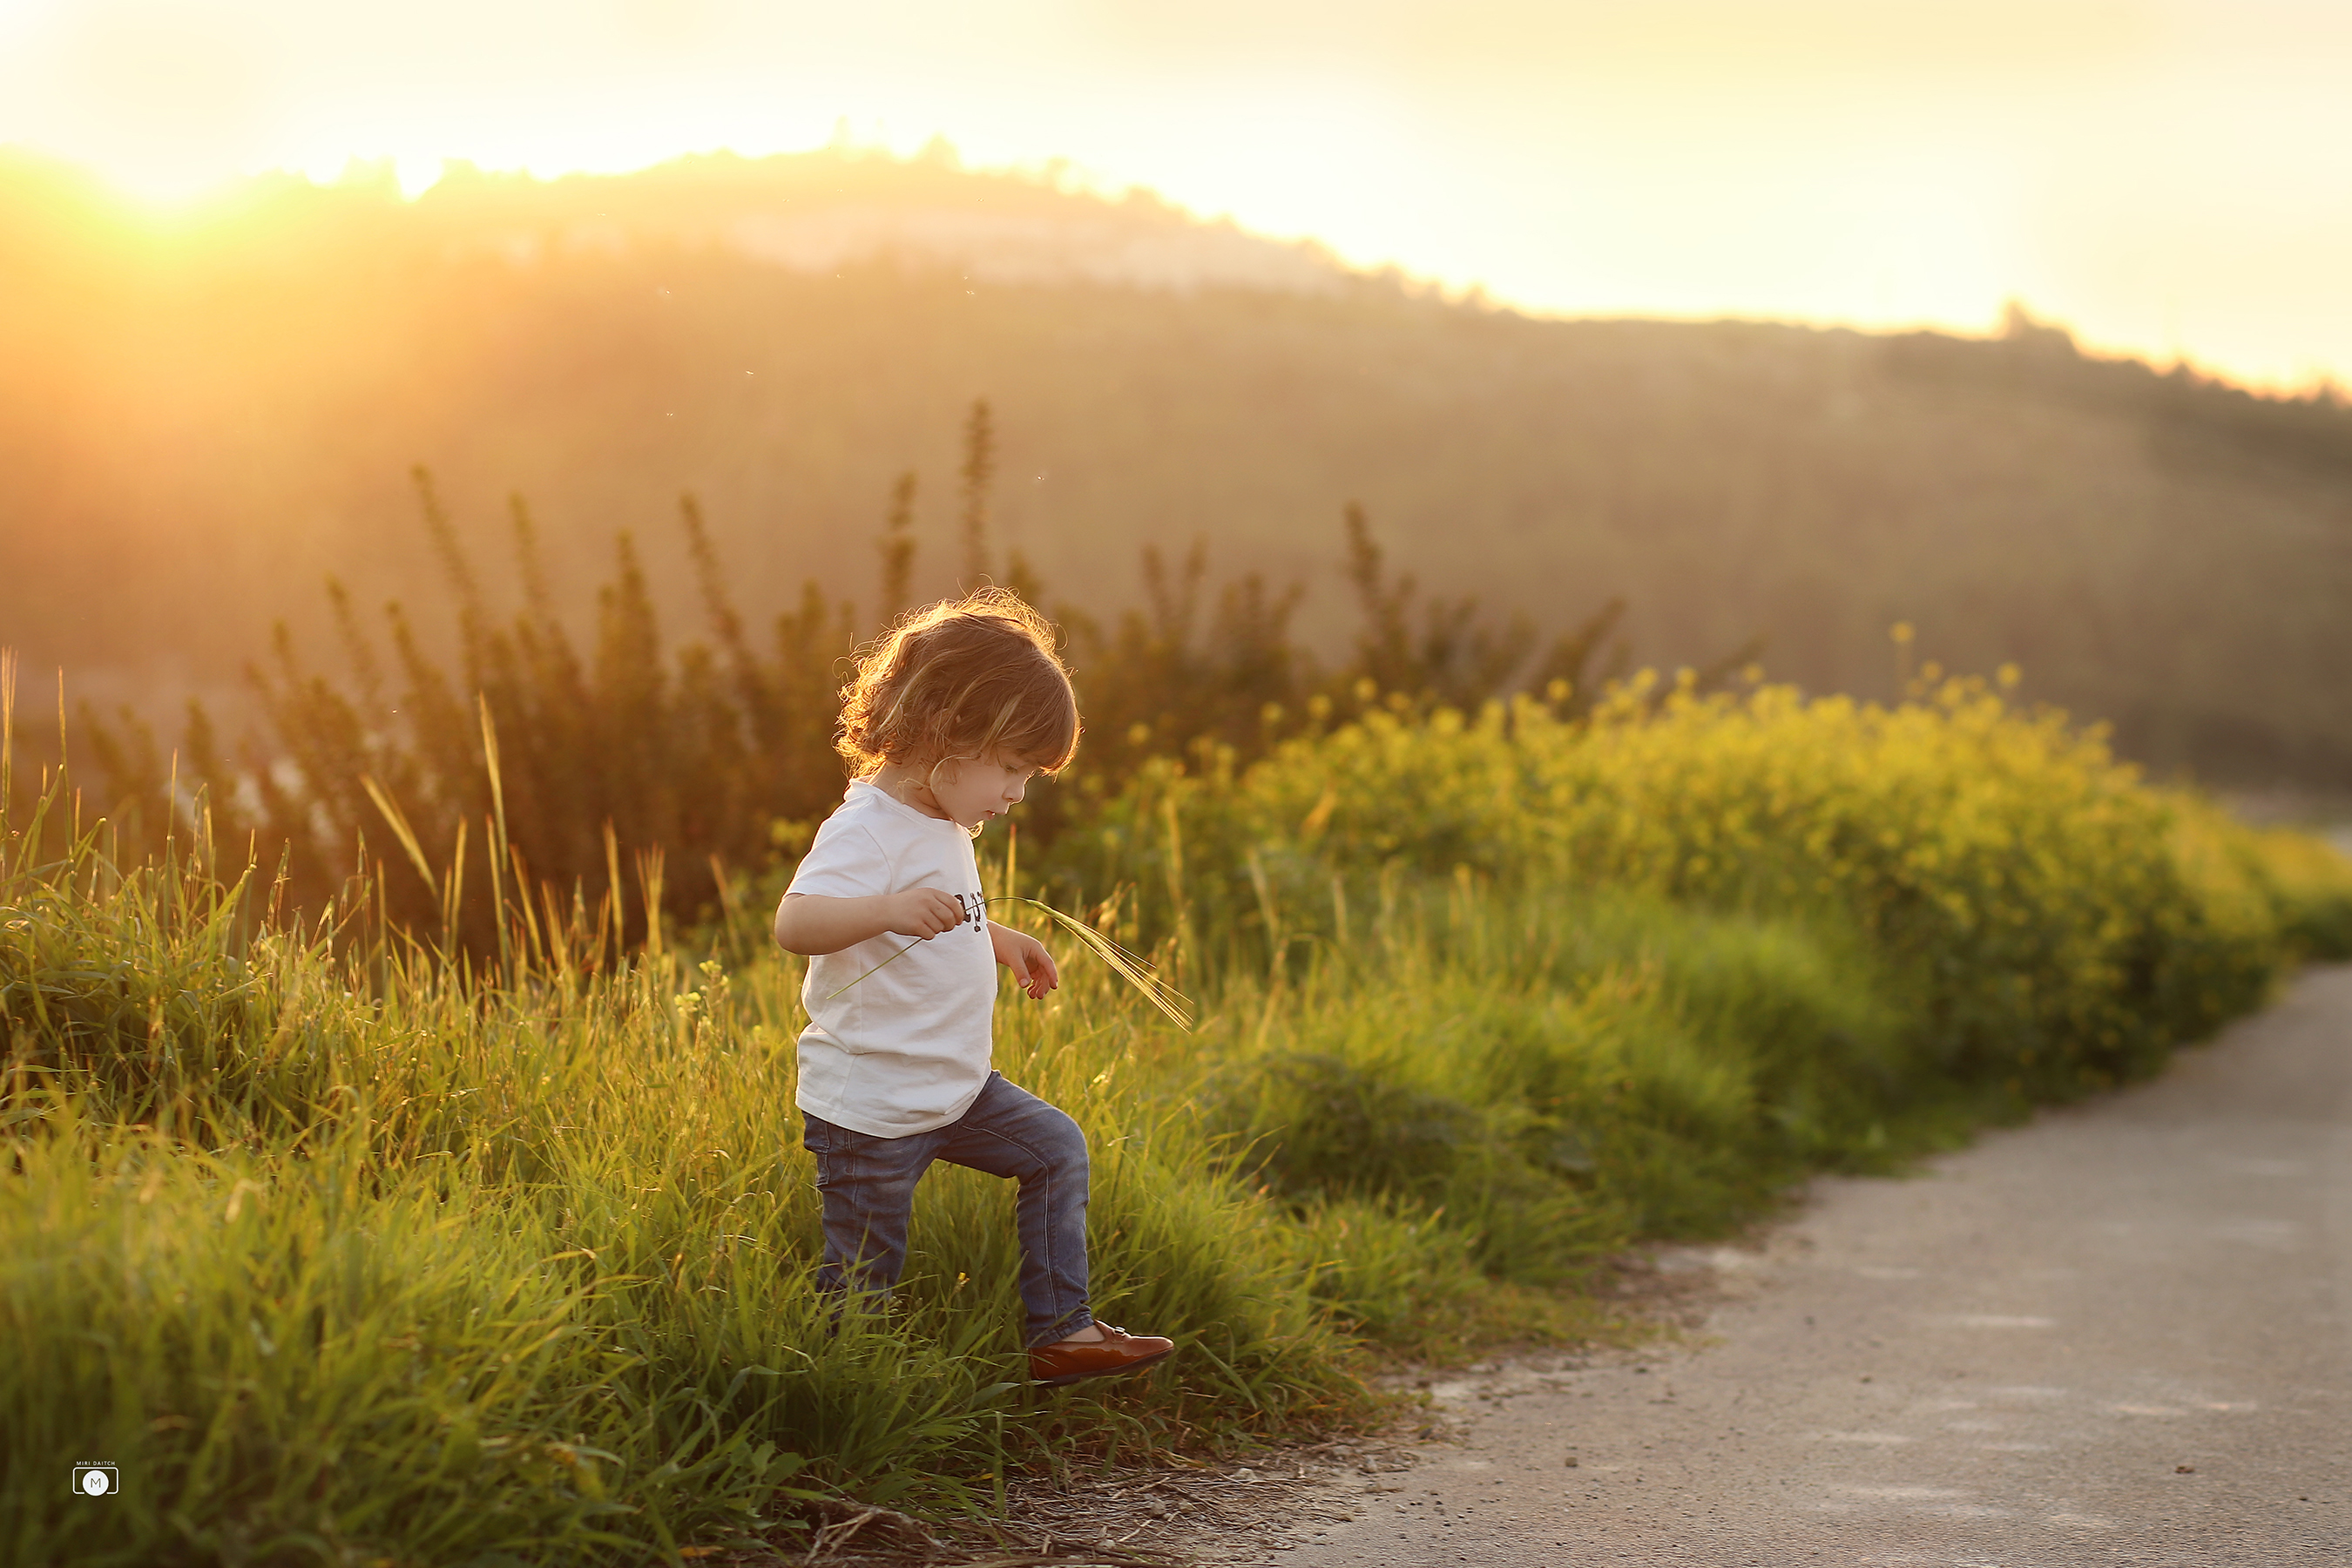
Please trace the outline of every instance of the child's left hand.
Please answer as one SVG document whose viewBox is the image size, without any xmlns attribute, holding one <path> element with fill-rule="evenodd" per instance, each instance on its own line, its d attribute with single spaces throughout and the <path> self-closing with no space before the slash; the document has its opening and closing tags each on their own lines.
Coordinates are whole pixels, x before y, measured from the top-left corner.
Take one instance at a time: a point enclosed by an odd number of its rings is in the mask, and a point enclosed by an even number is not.
<svg viewBox="0 0 2352 1568">
<path fill-rule="evenodd" d="M 1046 993 L 1058 987 L 1058 970 L 1049 951 L 1037 939 L 992 921 L 988 928 L 995 960 L 1012 971 L 1024 990 L 1033 999 L 1041 999 Z"/>
</svg>

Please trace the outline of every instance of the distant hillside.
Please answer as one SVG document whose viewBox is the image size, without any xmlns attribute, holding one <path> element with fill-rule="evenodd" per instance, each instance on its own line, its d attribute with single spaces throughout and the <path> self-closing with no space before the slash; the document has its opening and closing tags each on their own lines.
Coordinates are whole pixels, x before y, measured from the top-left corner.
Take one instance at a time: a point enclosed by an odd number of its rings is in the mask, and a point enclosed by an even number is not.
<svg viewBox="0 0 2352 1568">
<path fill-rule="evenodd" d="M 1916 623 L 1919 656 L 1973 669 L 2020 662 L 2031 693 L 2114 721 L 2136 753 L 2226 781 L 2352 782 L 2352 410 L 2334 399 L 2281 400 L 2079 353 L 2063 333 L 2020 319 L 1995 342 L 1729 324 L 1536 321 L 1444 300 L 1139 199 L 1108 202 L 1033 180 L 831 153 L 756 161 L 696 158 L 635 176 L 542 182 L 458 174 L 412 205 L 388 187 L 257 181 L 174 226 L 127 215 L 67 173 L 19 158 L 0 171 L 0 639 L 102 699 L 228 690 L 283 615 L 318 658 L 332 647 L 318 584 L 335 572 L 362 599 L 430 606 L 440 584 L 404 475 L 430 465 L 489 581 L 507 581 L 507 494 L 528 496 L 553 559 L 555 594 L 585 615 L 620 528 L 646 541 L 665 608 L 684 626 L 696 601 L 670 548 L 678 491 L 700 495 L 748 612 L 781 608 L 809 575 L 872 604 L 880 520 L 897 474 L 919 470 L 918 588 L 944 589 L 954 575 L 958 427 L 974 396 L 992 400 L 1002 441 L 993 537 L 1029 556 L 1055 596 L 1113 609 L 1137 597 L 1139 545 L 1208 540 L 1214 575 L 1255 569 L 1307 583 L 1307 631 L 1335 637 L 1349 611 L 1337 577 L 1341 504 L 1360 500 L 1394 559 L 1430 585 L 1563 626 L 1622 592 L 1641 658 L 1703 660 L 1762 632 L 1769 670 L 1817 688 L 1885 692 L 1896 677 L 1891 623 Z"/>
</svg>

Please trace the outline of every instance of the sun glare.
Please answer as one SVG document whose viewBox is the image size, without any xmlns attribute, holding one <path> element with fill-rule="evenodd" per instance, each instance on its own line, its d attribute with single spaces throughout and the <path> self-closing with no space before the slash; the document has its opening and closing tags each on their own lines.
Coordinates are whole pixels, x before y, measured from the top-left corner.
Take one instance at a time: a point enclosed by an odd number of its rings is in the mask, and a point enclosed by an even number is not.
<svg viewBox="0 0 2352 1568">
<path fill-rule="evenodd" d="M 2352 65 L 2352 26 L 2290 0 L 2248 9 L 2208 0 L 1989 0 L 1994 22 L 1902 22 L 1859 0 L 1666 0 L 1640 18 L 1587 1 L 1474 0 L 1444 25 L 1384 9 L 1335 29 L 1336 8 L 1301 0 L 1171 16 L 1113 0 L 1081 0 L 1051 26 L 1021 13 L 984 22 L 942 0 L 911 0 L 885 21 L 804 4 L 629 3 L 552 26 L 519 0 L 420 0 L 408 11 L 264 0 L 0 0 L 0 138 L 79 163 L 149 205 L 184 205 L 239 175 L 288 168 L 331 184 L 357 159 L 414 199 L 439 182 L 446 160 L 539 175 L 634 171 L 696 150 L 761 154 L 824 146 L 844 116 L 902 154 L 943 131 L 981 167 L 1077 158 L 1109 188 L 1134 184 L 1279 238 L 1315 238 L 1354 265 L 1386 266 L 1546 313 L 1731 315 L 1862 324 L 1981 324 L 2003 298 L 2024 296 L 2097 341 L 2156 355 L 2179 353 L 2269 381 L 2322 369 L 2352 379 L 2352 333 L 2331 281 L 2352 268 L 2352 99 L 2336 87 Z"/>
<path fill-rule="evenodd" d="M 396 183 L 404 197 L 413 201 L 440 182 L 446 165 L 442 159 L 414 156 L 395 157 L 393 161 Z"/>
</svg>

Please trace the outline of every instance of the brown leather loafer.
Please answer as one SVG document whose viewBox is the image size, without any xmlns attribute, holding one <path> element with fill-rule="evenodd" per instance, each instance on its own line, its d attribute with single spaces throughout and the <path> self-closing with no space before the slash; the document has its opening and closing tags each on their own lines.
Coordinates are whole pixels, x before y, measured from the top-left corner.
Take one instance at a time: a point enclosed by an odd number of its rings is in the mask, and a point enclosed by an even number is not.
<svg viewBox="0 0 2352 1568">
<path fill-rule="evenodd" d="M 1169 1356 L 1175 1348 L 1172 1341 L 1162 1337 L 1132 1335 L 1115 1326 L 1097 1323 L 1104 1339 L 1092 1342 L 1064 1342 L 1034 1349 L 1029 1353 L 1032 1380 L 1045 1386 L 1066 1385 L 1092 1378 L 1123 1373 L 1147 1367 Z"/>
</svg>

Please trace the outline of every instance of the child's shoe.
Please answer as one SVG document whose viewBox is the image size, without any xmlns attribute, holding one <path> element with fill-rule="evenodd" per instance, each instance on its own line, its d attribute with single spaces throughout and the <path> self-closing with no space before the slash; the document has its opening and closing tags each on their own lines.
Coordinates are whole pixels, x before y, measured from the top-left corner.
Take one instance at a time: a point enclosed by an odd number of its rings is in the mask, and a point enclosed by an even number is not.
<svg viewBox="0 0 2352 1568">
<path fill-rule="evenodd" d="M 1032 1379 L 1042 1385 L 1060 1386 L 1096 1377 L 1129 1373 L 1153 1364 L 1172 1353 L 1174 1342 L 1163 1337 L 1131 1335 L 1112 1325 L 1097 1323 L 1103 1337 L 1098 1342 L 1066 1342 L 1033 1349 L 1029 1353 Z"/>
</svg>

